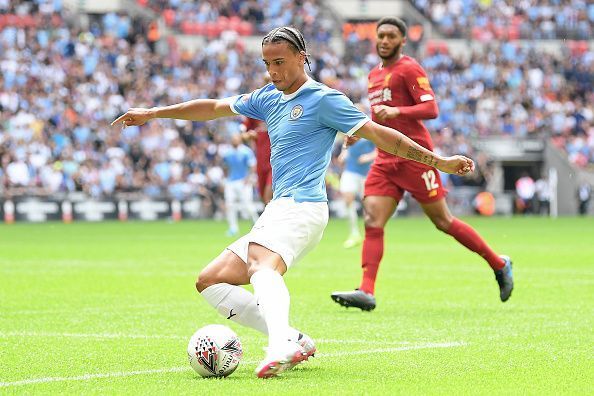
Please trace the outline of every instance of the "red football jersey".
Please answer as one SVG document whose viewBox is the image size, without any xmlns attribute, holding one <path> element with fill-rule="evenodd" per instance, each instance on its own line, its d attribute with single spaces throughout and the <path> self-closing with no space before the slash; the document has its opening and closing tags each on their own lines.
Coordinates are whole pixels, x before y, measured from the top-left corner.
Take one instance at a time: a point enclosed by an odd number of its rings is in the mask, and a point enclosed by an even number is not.
<svg viewBox="0 0 594 396">
<path fill-rule="evenodd" d="M 246 118 L 243 124 L 247 131 L 252 130 L 257 131 L 255 142 L 255 152 L 257 164 L 257 172 L 269 170 L 271 168 L 270 161 L 271 152 L 270 141 L 265 122 L 256 119 Z"/>
<path fill-rule="evenodd" d="M 405 55 L 392 65 L 385 67 L 380 64 L 371 70 L 368 77 L 368 95 L 371 107 L 378 105 L 384 105 L 392 107 L 410 106 L 436 99 L 426 73 L 419 63 L 411 57 Z M 373 111 L 371 111 L 373 121 L 386 126 L 396 129 L 409 137 L 419 144 L 433 151 L 433 144 L 429 133 L 421 120 L 399 115 L 398 117 L 381 121 L 376 118 Z M 378 148 L 378 156 L 375 161 L 377 163 L 397 161 L 401 159 Z"/>
</svg>

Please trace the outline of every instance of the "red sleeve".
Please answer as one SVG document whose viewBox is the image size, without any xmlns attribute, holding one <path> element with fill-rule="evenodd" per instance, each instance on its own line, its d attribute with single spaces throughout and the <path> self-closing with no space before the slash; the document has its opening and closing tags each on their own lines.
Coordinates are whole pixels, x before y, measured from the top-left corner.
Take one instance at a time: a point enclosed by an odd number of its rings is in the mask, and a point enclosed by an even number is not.
<svg viewBox="0 0 594 396">
<path fill-rule="evenodd" d="M 431 100 L 424 102 L 411 106 L 398 107 L 400 114 L 399 116 L 404 116 L 408 118 L 417 119 L 432 119 L 437 118 L 439 112 L 437 104 L 435 100 Z"/>
<path fill-rule="evenodd" d="M 414 119 L 432 119 L 438 117 L 438 108 L 435 99 L 435 95 L 430 85 L 429 80 L 425 71 L 418 63 L 414 62 L 409 65 L 403 76 L 406 88 L 416 104 L 409 106 L 398 107 L 402 116 Z"/>
<path fill-rule="evenodd" d="M 430 85 L 429 80 L 425 71 L 417 62 L 410 64 L 406 71 L 404 73 L 404 81 L 409 93 L 414 99 L 417 104 L 435 100 L 435 95 Z"/>
</svg>

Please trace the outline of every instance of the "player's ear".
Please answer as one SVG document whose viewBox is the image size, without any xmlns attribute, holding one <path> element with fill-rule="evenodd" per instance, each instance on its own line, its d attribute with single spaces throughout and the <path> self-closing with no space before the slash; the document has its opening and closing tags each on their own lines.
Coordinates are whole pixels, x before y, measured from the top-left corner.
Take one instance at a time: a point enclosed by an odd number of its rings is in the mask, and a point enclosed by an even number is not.
<svg viewBox="0 0 594 396">
<path fill-rule="evenodd" d="M 305 64 L 305 60 L 307 55 L 305 51 L 299 51 L 299 52 L 301 63 Z"/>
</svg>

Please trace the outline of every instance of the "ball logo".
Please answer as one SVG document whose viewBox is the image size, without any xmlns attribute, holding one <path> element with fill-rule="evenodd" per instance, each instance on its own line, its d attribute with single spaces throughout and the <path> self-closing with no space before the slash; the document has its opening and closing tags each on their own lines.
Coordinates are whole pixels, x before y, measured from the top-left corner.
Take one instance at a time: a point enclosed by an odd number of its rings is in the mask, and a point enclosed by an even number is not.
<svg viewBox="0 0 594 396">
<path fill-rule="evenodd" d="M 296 120 L 302 116 L 304 111 L 303 106 L 299 105 L 297 105 L 293 107 L 290 114 L 290 120 Z"/>
</svg>

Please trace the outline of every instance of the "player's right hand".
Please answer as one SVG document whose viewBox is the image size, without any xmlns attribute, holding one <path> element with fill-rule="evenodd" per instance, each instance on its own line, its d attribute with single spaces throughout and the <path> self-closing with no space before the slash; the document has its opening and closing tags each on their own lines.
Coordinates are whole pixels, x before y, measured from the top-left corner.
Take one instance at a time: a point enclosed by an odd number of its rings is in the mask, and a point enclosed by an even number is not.
<svg viewBox="0 0 594 396">
<path fill-rule="evenodd" d="M 119 117 L 110 124 L 113 126 L 120 123 L 125 127 L 128 126 L 139 126 L 144 124 L 155 117 L 153 109 L 139 108 L 131 108 L 124 114 Z"/>
<path fill-rule="evenodd" d="M 384 105 L 377 105 L 372 107 L 372 110 L 378 119 L 383 121 L 387 119 L 396 118 L 400 113 L 399 109 L 396 107 L 392 107 Z"/>
<path fill-rule="evenodd" d="M 474 171 L 475 165 L 472 159 L 466 157 L 461 155 L 456 155 L 444 158 L 438 165 L 437 167 L 440 171 L 452 174 L 461 175 L 459 176 L 465 175 Z"/>
</svg>

